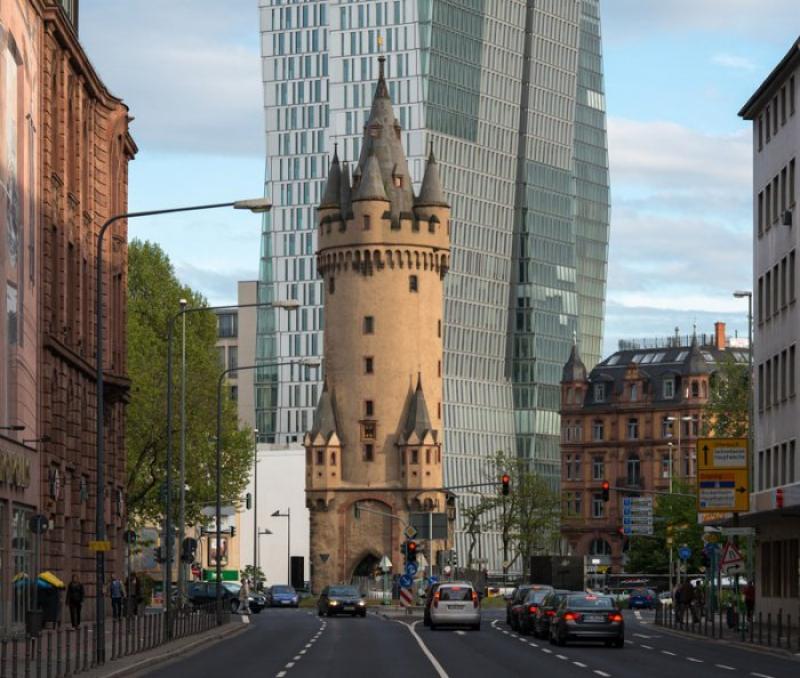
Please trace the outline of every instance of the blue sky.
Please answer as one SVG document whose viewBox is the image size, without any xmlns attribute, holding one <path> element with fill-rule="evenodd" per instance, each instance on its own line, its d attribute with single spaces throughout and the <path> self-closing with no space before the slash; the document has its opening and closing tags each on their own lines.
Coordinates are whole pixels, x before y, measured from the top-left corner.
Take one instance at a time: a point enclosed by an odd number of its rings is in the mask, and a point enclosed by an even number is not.
<svg viewBox="0 0 800 678">
<path fill-rule="evenodd" d="M 746 332 L 746 302 L 731 298 L 732 289 L 751 287 L 751 153 L 749 128 L 736 115 L 740 107 L 800 34 L 800 1 L 790 0 L 601 0 L 612 190 L 612 217 L 605 352 L 613 351 L 619 338 L 670 335 L 676 325 L 687 332 L 696 321 L 699 331 L 710 331 L 715 320 L 727 321 L 732 331 Z M 255 197 L 263 192 L 264 145 L 257 0 L 128 0 L 83 0 L 81 7 L 81 41 L 109 89 L 126 100 L 135 119 L 131 128 L 141 151 L 130 167 L 130 206 L 133 210 Z M 236 280 L 257 278 L 261 219 L 252 215 L 220 210 L 130 222 L 130 236 L 158 241 L 171 257 L 181 278 L 218 304 L 235 301 Z"/>
</svg>

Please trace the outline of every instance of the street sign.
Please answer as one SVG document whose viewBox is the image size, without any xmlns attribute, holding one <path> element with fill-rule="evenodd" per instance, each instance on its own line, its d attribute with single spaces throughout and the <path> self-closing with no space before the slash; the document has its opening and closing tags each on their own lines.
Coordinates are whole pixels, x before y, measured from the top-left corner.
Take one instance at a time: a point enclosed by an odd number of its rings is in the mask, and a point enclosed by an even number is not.
<svg viewBox="0 0 800 678">
<path fill-rule="evenodd" d="M 407 575 L 402 575 L 399 579 L 400 586 L 404 589 L 409 589 L 413 584 L 413 580 L 411 576 Z"/>
<path fill-rule="evenodd" d="M 392 568 L 392 563 L 388 556 L 384 555 L 381 560 L 379 564 L 380 569 L 384 572 L 389 572 Z"/>
<path fill-rule="evenodd" d="M 629 497 L 627 496 L 623 498 L 622 526 L 624 535 L 632 535 L 636 534 L 649 535 L 653 535 L 653 504 L 652 497 Z"/>
<path fill-rule="evenodd" d="M 698 470 L 698 496 L 698 512 L 744 512 L 749 510 L 749 487 L 748 472 L 746 468 L 721 471 L 713 470 Z"/>
<path fill-rule="evenodd" d="M 404 533 L 407 539 L 414 539 L 417 535 L 417 531 L 413 526 L 409 525 L 405 528 Z"/>
<path fill-rule="evenodd" d="M 725 574 L 735 574 L 745 571 L 745 562 L 741 553 L 734 543 L 729 542 L 725 545 L 720 562 L 720 571 Z"/>
<path fill-rule="evenodd" d="M 716 544 L 720 542 L 721 538 L 720 534 L 716 532 L 707 532 L 702 535 L 702 539 L 704 543 L 709 544 Z"/>
<path fill-rule="evenodd" d="M 683 546 L 678 549 L 678 555 L 681 560 L 687 560 L 691 557 L 692 553 L 691 549 L 687 546 Z"/>
<path fill-rule="evenodd" d="M 742 469 L 746 469 L 748 461 L 748 441 L 743 438 L 699 438 L 697 442 L 697 470 Z"/>
<path fill-rule="evenodd" d="M 510 561 L 506 560 L 502 562 L 502 566 L 503 570 L 507 570 L 510 566 Z"/>
<path fill-rule="evenodd" d="M 721 533 L 728 536 L 755 536 L 756 532 L 755 528 L 751 527 L 739 527 L 735 528 L 722 528 Z"/>
<path fill-rule="evenodd" d="M 100 541 L 89 541 L 89 550 L 97 552 L 107 552 L 112 550 L 111 542 L 106 540 Z"/>
<path fill-rule="evenodd" d="M 431 586 L 437 584 L 439 580 L 437 576 L 433 576 L 433 575 L 428 579 L 429 583 Z"/>
<path fill-rule="evenodd" d="M 409 577 L 413 578 L 418 572 L 418 567 L 417 563 L 413 562 L 408 562 L 405 566 L 405 574 Z"/>
</svg>

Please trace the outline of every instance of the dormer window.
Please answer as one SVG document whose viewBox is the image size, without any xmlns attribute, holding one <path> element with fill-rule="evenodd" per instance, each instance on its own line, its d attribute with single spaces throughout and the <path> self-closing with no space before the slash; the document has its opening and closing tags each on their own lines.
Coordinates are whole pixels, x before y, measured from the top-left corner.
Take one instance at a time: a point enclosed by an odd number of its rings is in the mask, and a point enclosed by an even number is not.
<svg viewBox="0 0 800 678">
<path fill-rule="evenodd" d="M 598 383 L 594 385 L 593 389 L 594 393 L 594 402 L 604 402 L 606 399 L 606 383 Z"/>
<path fill-rule="evenodd" d="M 675 394 L 675 378 L 666 378 L 663 383 L 663 399 L 673 399 Z"/>
<path fill-rule="evenodd" d="M 631 384 L 630 387 L 630 398 L 631 402 L 634 402 L 638 400 L 638 384 Z"/>
<path fill-rule="evenodd" d="M 699 382 L 695 380 L 691 382 L 691 397 L 695 398 L 699 397 L 700 393 L 700 391 Z"/>
</svg>

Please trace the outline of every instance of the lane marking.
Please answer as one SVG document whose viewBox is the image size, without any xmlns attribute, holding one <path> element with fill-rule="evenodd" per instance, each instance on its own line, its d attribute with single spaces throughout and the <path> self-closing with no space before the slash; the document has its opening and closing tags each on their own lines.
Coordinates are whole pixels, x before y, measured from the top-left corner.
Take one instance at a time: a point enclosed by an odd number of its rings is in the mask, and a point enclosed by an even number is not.
<svg viewBox="0 0 800 678">
<path fill-rule="evenodd" d="M 293 661 L 297 662 L 298 661 L 302 658 L 299 654 L 293 657 Z"/>
<path fill-rule="evenodd" d="M 661 650 L 661 653 L 670 656 L 676 656 L 676 653 L 666 650 Z"/>
<path fill-rule="evenodd" d="M 466 635 L 465 631 L 462 630 L 459 630 L 455 631 L 455 633 L 460 636 L 462 636 Z"/>
<path fill-rule="evenodd" d="M 715 666 L 722 669 L 732 671 L 737 670 L 733 667 L 727 665 L 719 664 L 715 664 Z"/>
<path fill-rule="evenodd" d="M 304 649 L 298 652 L 298 655 L 304 655 L 307 651 L 308 650 Z"/>
<path fill-rule="evenodd" d="M 559 654 L 556 654 L 555 656 L 560 659 L 563 660 L 567 660 L 567 657 L 563 655 Z"/>
<path fill-rule="evenodd" d="M 419 620 L 410 625 L 400 621 L 394 620 L 395 621 L 408 629 L 417 642 L 419 646 L 434 668 L 434 669 L 440 678 L 449 678 L 449 676 L 433 654 L 428 648 L 416 631 L 416 627 L 420 622 Z"/>
<path fill-rule="evenodd" d="M 291 668 L 295 665 L 294 662 L 288 662 L 285 666 L 286 669 L 290 669 Z"/>
<path fill-rule="evenodd" d="M 579 667 L 583 668 L 587 668 L 587 665 L 581 662 L 577 661 L 573 661 L 573 664 Z"/>
<path fill-rule="evenodd" d="M 276 678 L 285 678 L 283 677 L 287 675 L 287 673 L 286 671 L 282 671 L 276 674 Z"/>
<path fill-rule="evenodd" d="M 756 672 L 751 672 L 751 674 L 749 674 L 758 678 L 774 678 L 774 677 L 767 674 L 760 673 Z"/>
<path fill-rule="evenodd" d="M 541 648 L 543 652 L 548 653 L 546 654 L 551 654 L 553 653 L 552 650 L 551 650 L 547 648 Z"/>
<path fill-rule="evenodd" d="M 634 615 L 637 620 L 640 621 L 642 620 L 641 611 L 639 610 L 634 610 Z"/>
<path fill-rule="evenodd" d="M 611 678 L 611 674 L 605 672 L 600 670 L 594 670 L 594 673 L 603 677 L 604 678 Z"/>
<path fill-rule="evenodd" d="M 653 648 L 654 647 L 644 644 L 640 644 L 640 648 L 641 647 L 648 650 L 652 650 Z"/>
<path fill-rule="evenodd" d="M 686 657 L 687 660 L 691 662 L 698 663 L 703 663 L 704 660 L 692 657 Z"/>
<path fill-rule="evenodd" d="M 633 636 L 642 638 L 647 639 L 651 639 L 655 637 L 655 636 L 644 634 L 638 633 L 634 633 Z"/>
</svg>

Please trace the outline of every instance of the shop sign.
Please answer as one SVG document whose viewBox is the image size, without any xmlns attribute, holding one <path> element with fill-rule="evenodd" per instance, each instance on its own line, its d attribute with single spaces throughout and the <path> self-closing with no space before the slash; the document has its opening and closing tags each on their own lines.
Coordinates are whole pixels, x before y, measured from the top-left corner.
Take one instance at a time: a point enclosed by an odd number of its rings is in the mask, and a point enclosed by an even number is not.
<svg viewBox="0 0 800 678">
<path fill-rule="evenodd" d="M 0 450 L 0 485 L 4 484 L 19 489 L 24 489 L 30 486 L 31 482 L 31 468 L 30 461 L 23 456 L 9 452 Z"/>
</svg>

